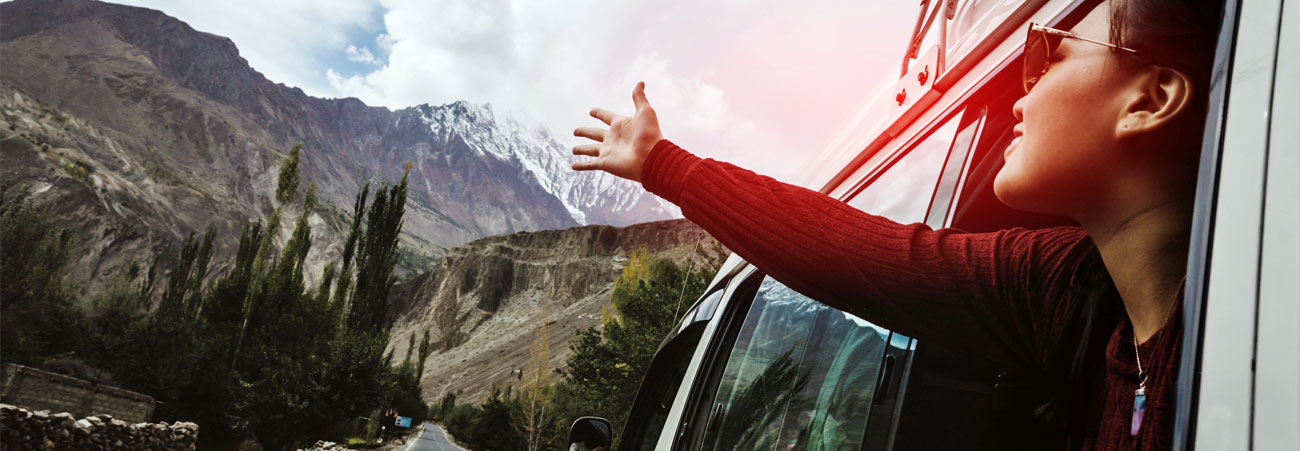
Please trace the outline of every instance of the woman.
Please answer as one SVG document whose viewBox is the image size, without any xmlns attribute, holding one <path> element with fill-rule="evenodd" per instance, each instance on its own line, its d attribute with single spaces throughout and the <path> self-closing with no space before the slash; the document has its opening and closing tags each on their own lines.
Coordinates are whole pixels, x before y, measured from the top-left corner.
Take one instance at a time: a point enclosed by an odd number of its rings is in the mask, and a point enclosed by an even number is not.
<svg viewBox="0 0 1300 451">
<path fill-rule="evenodd" d="M 1016 139 L 1005 149 L 1005 163 L 993 183 L 998 199 L 1014 208 L 1071 217 L 1082 226 L 975 234 L 899 224 L 861 212 L 825 195 L 764 177 L 725 163 L 697 158 L 663 138 L 641 82 L 632 91 L 636 114 L 625 118 L 600 108 L 590 112 L 610 129 L 581 127 L 574 134 L 599 142 L 574 147 L 574 154 L 595 157 L 573 164 L 574 170 L 599 170 L 642 183 L 646 189 L 682 207 L 683 214 L 771 277 L 810 297 L 918 339 L 962 347 L 1040 376 L 1042 403 L 1035 413 L 1061 445 L 1070 449 L 1164 449 L 1170 446 L 1176 371 L 1182 334 L 1179 314 L 1209 75 L 1221 8 L 1218 1 L 1116 0 L 1098 4 L 1071 31 L 1032 28 L 1026 48 L 1025 96 L 1014 105 Z"/>
</svg>

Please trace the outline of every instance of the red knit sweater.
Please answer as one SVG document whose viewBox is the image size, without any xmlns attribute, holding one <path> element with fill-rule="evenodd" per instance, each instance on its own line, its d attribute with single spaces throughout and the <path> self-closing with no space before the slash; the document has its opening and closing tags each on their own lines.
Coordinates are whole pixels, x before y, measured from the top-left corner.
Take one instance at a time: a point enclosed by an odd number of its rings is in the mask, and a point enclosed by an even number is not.
<svg viewBox="0 0 1300 451">
<path fill-rule="evenodd" d="M 951 229 L 933 230 L 921 224 L 903 225 L 856 209 L 824 194 L 778 181 L 723 162 L 696 157 L 665 139 L 653 148 L 642 170 L 644 188 L 681 207 L 684 215 L 737 254 L 778 281 L 811 298 L 925 342 L 932 342 L 980 353 L 1004 363 L 1040 370 L 1049 353 L 1049 334 L 1061 323 L 1073 296 L 1069 286 L 1078 264 L 1096 247 L 1084 231 L 1076 227 L 972 233 Z M 1138 380 L 1128 320 L 1117 322 L 1106 349 L 1106 365 L 1096 369 L 1091 382 L 1093 396 L 1088 414 L 1090 437 L 1074 448 L 1112 450 L 1167 449 L 1171 443 L 1172 406 L 1181 336 L 1179 314 L 1174 314 L 1162 331 L 1140 346 L 1143 368 L 1148 372 L 1146 412 L 1137 436 L 1129 435 L 1134 395 Z"/>
</svg>

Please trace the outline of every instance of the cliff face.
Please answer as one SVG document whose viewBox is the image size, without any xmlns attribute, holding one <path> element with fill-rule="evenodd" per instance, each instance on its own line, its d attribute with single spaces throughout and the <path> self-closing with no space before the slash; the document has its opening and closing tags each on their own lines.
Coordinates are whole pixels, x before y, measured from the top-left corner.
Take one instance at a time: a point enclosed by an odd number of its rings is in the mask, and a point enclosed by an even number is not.
<svg viewBox="0 0 1300 451">
<path fill-rule="evenodd" d="M 552 367 L 561 367 L 569 353 L 568 340 L 579 330 L 599 324 L 601 306 L 608 304 L 614 280 L 618 277 L 629 252 L 643 245 L 651 253 L 663 253 L 689 266 L 719 265 L 728 252 L 700 228 L 685 220 L 650 222 L 626 227 L 592 226 L 489 237 L 452 250 L 430 271 L 395 287 L 392 295 L 394 322 L 389 345 L 397 365 L 406 353 L 409 334 L 416 333 L 417 341 L 425 329 L 431 331 L 434 351 L 426 361 L 422 382 L 426 401 L 434 401 L 445 393 L 463 391 L 460 399 L 478 402 L 486 397 L 492 385 L 519 384 L 514 371 L 524 367 L 529 358 L 530 346 L 541 324 L 548 324 Z M 688 307 L 695 299 L 683 299 L 683 309 Z"/>
<path fill-rule="evenodd" d="M 313 217 L 315 247 L 308 260 L 311 278 L 334 256 L 354 197 L 366 181 L 397 181 L 407 161 L 412 164 L 402 246 L 412 262 L 428 262 L 455 246 L 496 234 L 570 227 L 589 221 L 641 221 L 671 217 L 655 198 L 634 185 L 571 172 L 556 141 L 540 130 L 492 117 L 490 107 L 459 102 L 438 106 L 422 105 L 395 111 L 368 106 L 356 99 L 321 99 L 270 81 L 247 65 L 230 39 L 198 31 L 158 11 L 86 0 L 17 0 L 0 4 L 0 108 L 0 153 L 4 158 L 4 183 L 36 191 L 37 200 L 69 214 L 60 224 L 75 230 L 80 247 L 72 278 L 96 292 L 124 270 L 128 262 L 214 224 L 220 232 L 218 262 L 229 253 L 240 226 L 269 215 L 277 167 L 294 143 L 303 143 L 303 179 L 316 182 L 322 206 Z M 620 206 L 575 204 L 577 198 L 620 199 Z M 67 165 L 86 167 L 83 175 Z"/>
</svg>

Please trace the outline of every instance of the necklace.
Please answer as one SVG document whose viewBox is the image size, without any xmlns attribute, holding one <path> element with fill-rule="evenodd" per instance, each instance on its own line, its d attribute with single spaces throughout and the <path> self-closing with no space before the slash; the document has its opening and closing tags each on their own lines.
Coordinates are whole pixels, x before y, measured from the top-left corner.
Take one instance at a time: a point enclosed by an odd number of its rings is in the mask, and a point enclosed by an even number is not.
<svg viewBox="0 0 1300 451">
<path fill-rule="evenodd" d="M 1134 348 L 1138 369 L 1139 385 L 1134 394 L 1133 415 L 1132 413 L 1130 436 L 1136 436 L 1140 428 L 1146 404 L 1146 388 L 1145 386 L 1148 375 L 1142 369 L 1140 358 L 1140 353 L 1137 345 L 1136 334 L 1134 334 Z"/>
<path fill-rule="evenodd" d="M 1149 375 L 1143 370 L 1140 358 L 1140 352 L 1137 340 L 1136 332 L 1134 329 L 1133 334 L 1133 343 L 1136 363 L 1138 368 L 1139 385 L 1134 394 L 1133 412 L 1131 422 L 1130 435 L 1135 436 L 1138 434 L 1142 421 L 1146 405 L 1146 382 Z M 1169 312 L 1165 320 L 1166 325 L 1177 305 L 1171 307 Z M 1186 276 L 1184 276 L 1180 285 L 1185 287 L 1186 280 Z M 1180 295 L 1184 289 L 1180 288 Z M 1180 301 L 1177 298 L 1175 302 Z M 1164 338 L 1162 334 L 1161 341 Z"/>
</svg>

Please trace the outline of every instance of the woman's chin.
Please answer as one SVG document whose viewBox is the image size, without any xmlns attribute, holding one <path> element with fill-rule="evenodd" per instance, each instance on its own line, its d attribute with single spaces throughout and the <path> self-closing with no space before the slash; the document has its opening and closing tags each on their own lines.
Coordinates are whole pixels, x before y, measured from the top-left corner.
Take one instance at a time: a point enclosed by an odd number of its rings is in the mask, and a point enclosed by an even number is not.
<svg viewBox="0 0 1300 451">
<path fill-rule="evenodd" d="M 1014 209 L 1025 211 L 1039 211 L 1035 204 L 1041 202 L 1041 199 L 1035 199 L 1035 195 L 1041 196 L 1041 190 L 1030 189 L 1024 181 L 1014 176 L 1004 167 L 995 178 L 993 186 L 994 193 L 1000 202 Z"/>
</svg>

